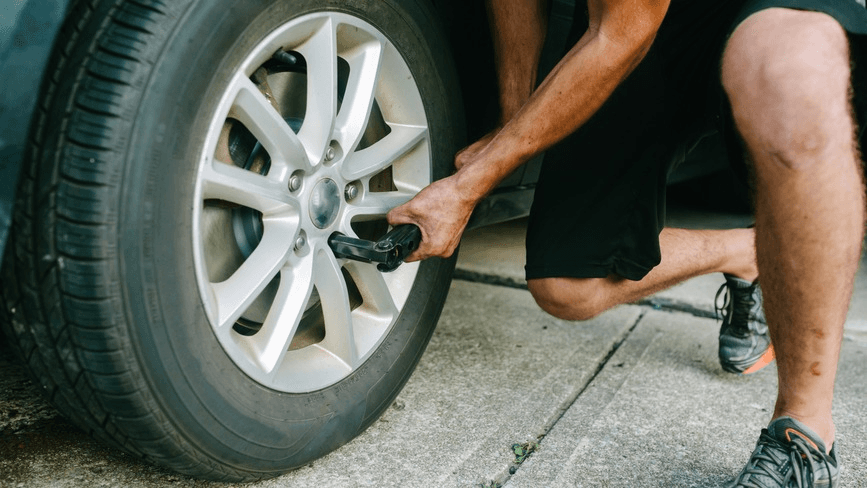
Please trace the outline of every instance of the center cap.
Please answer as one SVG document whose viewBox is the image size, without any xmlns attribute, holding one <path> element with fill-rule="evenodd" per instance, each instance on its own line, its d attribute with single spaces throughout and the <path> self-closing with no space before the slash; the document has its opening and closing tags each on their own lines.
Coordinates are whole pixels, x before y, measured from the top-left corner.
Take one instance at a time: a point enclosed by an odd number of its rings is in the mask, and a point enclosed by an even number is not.
<svg viewBox="0 0 867 488">
<path fill-rule="evenodd" d="M 341 202 L 340 194 L 340 190 L 336 182 L 330 179 L 323 179 L 316 184 L 312 191 L 309 201 L 309 212 L 311 220 L 316 227 L 323 229 L 331 225 L 337 217 Z"/>
</svg>

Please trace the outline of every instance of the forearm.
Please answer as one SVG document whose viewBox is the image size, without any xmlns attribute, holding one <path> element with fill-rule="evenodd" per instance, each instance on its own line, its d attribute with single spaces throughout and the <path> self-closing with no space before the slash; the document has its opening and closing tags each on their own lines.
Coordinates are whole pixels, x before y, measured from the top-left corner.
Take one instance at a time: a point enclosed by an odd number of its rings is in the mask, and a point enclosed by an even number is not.
<svg viewBox="0 0 867 488">
<path fill-rule="evenodd" d="M 547 0 L 487 0 L 486 4 L 492 37 L 499 90 L 500 113 L 500 127 L 509 121 L 525 103 L 535 89 L 539 61 L 545 39 L 547 24 Z"/>
</svg>

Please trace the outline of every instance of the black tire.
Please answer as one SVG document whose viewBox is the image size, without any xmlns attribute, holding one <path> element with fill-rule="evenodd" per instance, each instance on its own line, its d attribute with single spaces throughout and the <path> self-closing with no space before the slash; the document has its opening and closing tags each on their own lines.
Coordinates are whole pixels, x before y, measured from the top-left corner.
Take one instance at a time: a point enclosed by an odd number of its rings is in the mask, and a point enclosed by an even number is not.
<svg viewBox="0 0 867 488">
<path fill-rule="evenodd" d="M 81 428 L 97 438 L 157 464 L 188 475 L 217 480 L 249 480 L 271 477 L 304 465 L 356 437 L 389 406 L 413 370 L 430 337 L 446 297 L 455 260 L 429 260 L 420 265 L 405 305 L 370 357 L 338 382 L 309 392 L 278 391 L 252 379 L 230 357 L 215 336 L 197 280 L 193 243 L 197 172 L 210 117 L 229 79 L 250 50 L 276 27 L 313 12 L 338 11 L 371 24 L 388 38 L 408 65 L 424 105 L 429 133 L 432 180 L 449 175 L 463 122 L 449 53 L 431 10 L 424 0 L 280 0 L 148 1 L 96 0 L 75 2 L 50 64 L 54 69 L 44 85 L 41 108 L 33 129 L 33 141 L 19 191 L 13 232 L 4 264 L 3 296 L 13 341 L 51 402 Z"/>
</svg>

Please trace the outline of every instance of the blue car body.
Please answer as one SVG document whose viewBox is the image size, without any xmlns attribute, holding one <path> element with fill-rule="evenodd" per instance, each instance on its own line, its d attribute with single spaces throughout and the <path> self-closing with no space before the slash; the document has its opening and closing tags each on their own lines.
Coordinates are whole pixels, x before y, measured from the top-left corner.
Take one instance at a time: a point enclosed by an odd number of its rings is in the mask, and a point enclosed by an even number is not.
<svg viewBox="0 0 867 488">
<path fill-rule="evenodd" d="M 70 0 L 0 0 L 0 101 L 0 256 L 3 255 L 10 227 L 17 183 L 23 162 L 32 119 L 38 105 L 38 97 L 43 77 L 46 71 L 52 48 L 66 14 Z"/>
</svg>

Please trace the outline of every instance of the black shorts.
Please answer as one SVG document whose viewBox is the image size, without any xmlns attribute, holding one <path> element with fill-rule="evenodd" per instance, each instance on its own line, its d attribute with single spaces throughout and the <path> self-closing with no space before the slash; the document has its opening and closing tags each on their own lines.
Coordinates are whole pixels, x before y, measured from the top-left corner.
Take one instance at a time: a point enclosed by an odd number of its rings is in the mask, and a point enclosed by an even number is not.
<svg viewBox="0 0 867 488">
<path fill-rule="evenodd" d="M 659 234 L 664 226 L 666 181 L 672 166 L 700 139 L 716 131 L 725 131 L 730 122 L 730 110 L 720 85 L 719 66 L 724 44 L 735 27 L 753 12 L 772 7 L 784 7 L 825 12 L 836 18 L 851 35 L 853 51 L 867 43 L 867 10 L 855 0 L 674 0 L 651 49 L 640 65 L 617 89 L 603 106 L 582 128 L 546 153 L 530 216 L 527 239 L 526 279 L 553 277 L 599 278 L 615 275 L 632 280 L 641 280 L 660 261 Z M 731 150 L 729 154 L 741 158 L 741 150 Z"/>
</svg>

